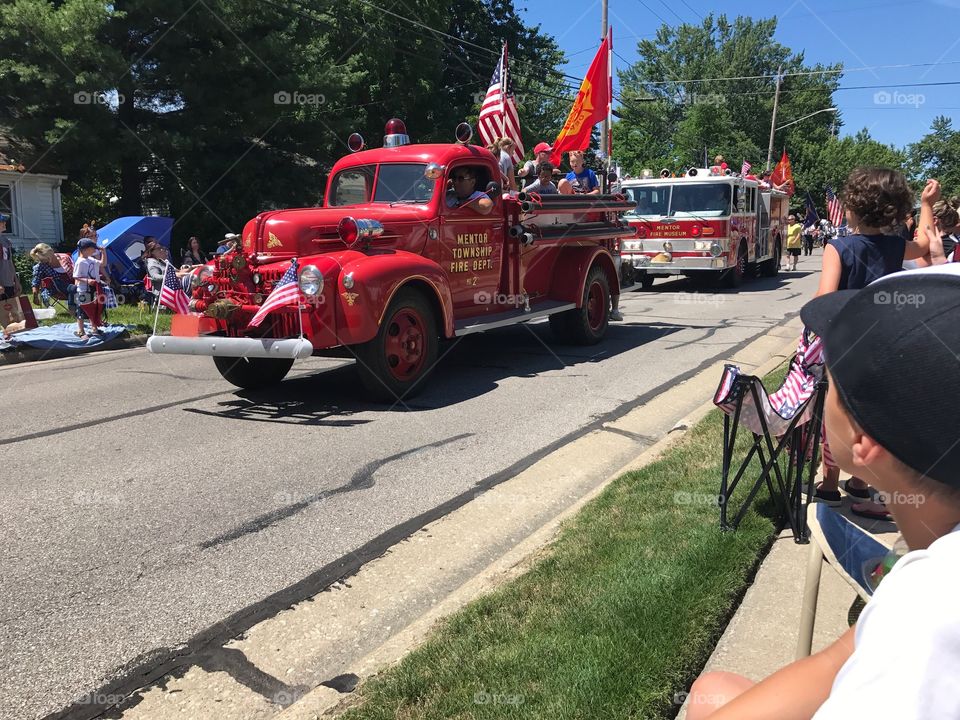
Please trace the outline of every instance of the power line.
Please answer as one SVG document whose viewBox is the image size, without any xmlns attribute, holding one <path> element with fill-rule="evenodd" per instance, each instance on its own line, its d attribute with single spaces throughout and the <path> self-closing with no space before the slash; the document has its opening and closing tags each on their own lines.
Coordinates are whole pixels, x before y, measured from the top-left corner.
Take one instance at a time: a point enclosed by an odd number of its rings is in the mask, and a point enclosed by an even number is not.
<svg viewBox="0 0 960 720">
<path fill-rule="evenodd" d="M 783 77 L 806 76 L 844 73 L 885 69 L 895 69 L 931 67 L 960 64 L 960 60 L 920 63 L 868 66 L 849 68 L 786 72 L 782 74 Z M 776 80 L 776 74 L 765 74 L 762 75 L 703 78 L 696 78 L 677 80 L 646 80 L 641 82 L 648 85 L 658 85 L 747 80 Z M 618 55 L 622 60 L 627 61 Z"/>
</svg>

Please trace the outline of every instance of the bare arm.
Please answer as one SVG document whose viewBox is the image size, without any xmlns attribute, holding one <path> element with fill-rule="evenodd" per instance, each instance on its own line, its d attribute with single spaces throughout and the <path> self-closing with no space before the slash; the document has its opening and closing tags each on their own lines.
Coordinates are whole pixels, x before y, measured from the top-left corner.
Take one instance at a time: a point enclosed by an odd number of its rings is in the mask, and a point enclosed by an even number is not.
<svg viewBox="0 0 960 720">
<path fill-rule="evenodd" d="M 819 286 L 815 297 L 838 291 L 842 272 L 841 260 L 838 251 L 829 243 L 824 245 L 821 277 Z"/>
<path fill-rule="evenodd" d="M 926 237 L 928 244 L 928 252 L 917 259 L 917 266 L 924 267 L 946 263 L 947 259 L 944 250 L 941 234 L 937 228 L 928 226 L 923 228 L 923 233 Z M 909 251 L 911 243 L 908 242 L 907 249 Z M 910 259 L 905 253 L 905 258 Z"/>
<path fill-rule="evenodd" d="M 709 716 L 709 720 L 809 720 L 828 698 L 837 673 L 854 651 L 854 628 L 850 628 L 834 643 L 819 653 L 792 663 L 758 683 Z"/>
</svg>

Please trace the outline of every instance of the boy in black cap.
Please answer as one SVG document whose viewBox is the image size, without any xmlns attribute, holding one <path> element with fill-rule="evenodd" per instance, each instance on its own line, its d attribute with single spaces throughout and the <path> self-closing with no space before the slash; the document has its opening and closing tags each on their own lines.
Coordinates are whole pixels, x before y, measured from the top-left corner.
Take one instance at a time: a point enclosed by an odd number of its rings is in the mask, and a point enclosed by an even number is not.
<svg viewBox="0 0 960 720">
<path fill-rule="evenodd" d="M 905 720 L 960 718 L 960 695 L 955 688 L 960 669 L 960 417 L 957 405 L 960 387 L 960 263 L 892 274 L 860 290 L 839 291 L 814 299 L 800 311 L 805 326 L 822 337 L 829 384 L 824 414 L 835 457 L 842 469 L 862 476 L 887 497 L 887 504 L 910 550 L 884 578 L 854 627 L 824 651 L 791 664 L 757 684 L 729 673 L 707 673 L 691 688 L 688 720 L 742 720 L 783 718 Z"/>
</svg>

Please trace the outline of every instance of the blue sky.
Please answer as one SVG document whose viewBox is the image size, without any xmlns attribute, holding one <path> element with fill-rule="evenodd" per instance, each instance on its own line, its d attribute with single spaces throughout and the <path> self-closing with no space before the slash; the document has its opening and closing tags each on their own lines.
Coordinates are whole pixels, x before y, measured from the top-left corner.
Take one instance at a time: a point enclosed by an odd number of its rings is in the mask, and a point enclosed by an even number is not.
<svg viewBox="0 0 960 720">
<path fill-rule="evenodd" d="M 609 18 L 614 30 L 615 64 L 616 70 L 637 59 L 637 38 L 651 37 L 661 24 L 699 23 L 705 14 L 748 15 L 758 19 L 778 15 L 777 41 L 797 52 L 803 50 L 807 64 L 841 62 L 847 70 L 841 80 L 840 87 L 871 86 L 870 89 L 839 90 L 833 97 L 843 123 L 841 134 L 854 134 L 866 126 L 873 138 L 899 147 L 915 141 L 928 132 L 933 118 L 941 114 L 955 119 L 960 108 L 960 85 L 928 85 L 960 80 L 960 0 L 785 0 L 781 4 L 720 0 L 609 0 Z M 564 72 L 581 78 L 590 64 L 600 36 L 600 0 L 529 0 L 521 11 L 529 24 L 539 24 L 556 38 L 569 59 Z M 918 67 L 876 67 L 893 65 L 925 65 Z M 795 118 L 778 118 L 779 125 Z M 954 119 L 954 129 L 960 129 L 960 123 Z"/>
</svg>

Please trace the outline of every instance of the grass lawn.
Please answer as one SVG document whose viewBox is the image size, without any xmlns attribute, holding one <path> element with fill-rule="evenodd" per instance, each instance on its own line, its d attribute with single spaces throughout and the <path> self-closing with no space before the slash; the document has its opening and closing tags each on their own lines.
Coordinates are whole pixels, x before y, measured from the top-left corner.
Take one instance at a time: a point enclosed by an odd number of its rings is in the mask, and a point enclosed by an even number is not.
<svg viewBox="0 0 960 720">
<path fill-rule="evenodd" d="M 155 310 L 145 307 L 141 308 L 135 304 L 123 304 L 118 307 L 108 310 L 108 322 L 112 324 L 121 324 L 127 326 L 131 334 L 152 334 Z M 56 307 L 57 313 L 54 319 L 38 321 L 40 325 L 48 325 L 64 323 L 76 323 L 76 318 L 61 307 Z M 172 314 L 168 309 L 161 309 L 157 325 L 157 332 L 169 332 Z M 34 307 L 42 307 L 34 303 Z"/>
<path fill-rule="evenodd" d="M 722 416 L 716 409 L 656 463 L 621 477 L 565 526 L 557 540 L 525 575 L 471 604 L 441 624 L 431 639 L 394 667 L 365 683 L 358 692 L 357 705 L 345 714 L 346 719 L 535 717 L 556 720 L 579 718 L 673 718 L 680 707 L 674 696 L 687 688 L 704 664 L 776 532 L 767 491 L 736 532 L 721 532 L 716 501 L 721 473 Z M 785 367 L 765 379 L 768 389 L 779 386 L 785 371 Z"/>
</svg>

